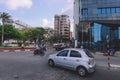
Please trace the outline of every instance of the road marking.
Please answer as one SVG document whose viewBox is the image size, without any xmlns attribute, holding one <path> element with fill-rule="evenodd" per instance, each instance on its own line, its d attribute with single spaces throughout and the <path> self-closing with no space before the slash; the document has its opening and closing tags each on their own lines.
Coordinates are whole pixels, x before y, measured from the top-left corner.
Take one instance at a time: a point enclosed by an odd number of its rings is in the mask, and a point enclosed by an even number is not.
<svg viewBox="0 0 120 80">
<path fill-rule="evenodd" d="M 9 52 L 11 50 L 4 50 L 4 52 Z"/>
<path fill-rule="evenodd" d="M 111 64 L 111 67 L 120 68 L 120 65 Z"/>
<path fill-rule="evenodd" d="M 18 52 L 22 50 L 14 50 L 14 52 Z"/>
<path fill-rule="evenodd" d="M 31 51 L 29 49 L 25 49 L 25 51 Z"/>
</svg>

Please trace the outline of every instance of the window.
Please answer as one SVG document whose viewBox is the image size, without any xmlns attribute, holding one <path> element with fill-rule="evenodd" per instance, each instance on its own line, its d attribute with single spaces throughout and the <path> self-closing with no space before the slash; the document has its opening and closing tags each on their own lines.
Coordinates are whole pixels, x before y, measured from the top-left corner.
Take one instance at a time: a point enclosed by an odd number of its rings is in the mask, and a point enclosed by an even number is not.
<svg viewBox="0 0 120 80">
<path fill-rule="evenodd" d="M 70 53 L 70 57 L 81 57 L 81 54 L 77 51 L 73 51 L 73 49 Z"/>
<path fill-rule="evenodd" d="M 67 56 L 68 54 L 68 50 L 63 50 L 65 51 L 61 51 L 61 52 L 56 55 L 58 56 Z"/>
<path fill-rule="evenodd" d="M 99 15 L 100 14 L 102 13 L 102 9 L 99 9 L 97 10 Z"/>
<path fill-rule="evenodd" d="M 94 58 L 93 53 L 86 49 L 84 50 L 87 56 L 91 58 Z"/>
<path fill-rule="evenodd" d="M 116 13 L 120 13 L 120 8 L 116 8 Z"/>
<path fill-rule="evenodd" d="M 98 8 L 97 11 L 98 14 L 107 14 L 116 13 L 120 13 L 120 8 Z"/>
<path fill-rule="evenodd" d="M 115 8 L 111 8 L 111 13 L 115 13 Z"/>
<path fill-rule="evenodd" d="M 111 13 L 110 8 L 107 8 L 107 9 L 106 13 L 109 14 Z"/>
<path fill-rule="evenodd" d="M 102 14 L 106 14 L 106 8 L 102 8 Z"/>
<path fill-rule="evenodd" d="M 83 8 L 81 14 L 83 15 L 87 15 L 88 13 L 88 9 L 87 8 Z"/>
</svg>

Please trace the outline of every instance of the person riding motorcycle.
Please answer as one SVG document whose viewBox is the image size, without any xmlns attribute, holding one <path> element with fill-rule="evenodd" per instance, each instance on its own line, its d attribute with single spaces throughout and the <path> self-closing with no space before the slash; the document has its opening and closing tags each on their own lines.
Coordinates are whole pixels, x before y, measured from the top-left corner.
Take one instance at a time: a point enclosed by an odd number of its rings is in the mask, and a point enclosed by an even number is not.
<svg viewBox="0 0 120 80">
<path fill-rule="evenodd" d="M 34 55 L 44 54 L 44 51 L 46 51 L 46 48 L 44 46 L 36 45 L 36 49 L 34 51 Z"/>
</svg>

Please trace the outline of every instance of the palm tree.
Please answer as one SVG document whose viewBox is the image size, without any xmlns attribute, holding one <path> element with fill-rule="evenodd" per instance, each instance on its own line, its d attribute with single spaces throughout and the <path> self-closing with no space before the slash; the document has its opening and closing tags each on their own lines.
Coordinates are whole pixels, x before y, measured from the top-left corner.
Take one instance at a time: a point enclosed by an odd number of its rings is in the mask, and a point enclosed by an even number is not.
<svg viewBox="0 0 120 80">
<path fill-rule="evenodd" d="M 2 27 L 2 32 L 1 39 L 1 43 L 3 46 L 4 36 L 4 26 L 6 21 L 11 17 L 8 13 L 3 12 L 1 13 L 0 14 L 0 18 L 2 21 L 3 26 Z"/>
</svg>

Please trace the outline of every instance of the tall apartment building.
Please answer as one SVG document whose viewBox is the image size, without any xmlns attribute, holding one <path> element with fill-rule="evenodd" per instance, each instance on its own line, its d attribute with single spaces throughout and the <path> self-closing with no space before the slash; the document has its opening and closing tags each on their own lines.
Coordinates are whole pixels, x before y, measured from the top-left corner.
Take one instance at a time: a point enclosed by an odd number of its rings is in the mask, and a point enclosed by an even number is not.
<svg viewBox="0 0 120 80">
<path fill-rule="evenodd" d="M 59 15 L 55 15 L 54 18 L 54 33 L 55 35 L 59 35 L 60 33 L 60 16 Z"/>
<path fill-rule="evenodd" d="M 69 39 L 70 37 L 70 20 L 68 15 L 55 15 L 54 18 L 54 29 L 55 33 L 53 34 L 58 35 L 60 35 L 65 36 L 63 37 Z"/>
<path fill-rule="evenodd" d="M 106 39 L 107 34 L 111 43 L 111 47 L 113 46 L 120 45 L 120 3 L 119 5 L 120 1 L 120 0 L 74 0 L 74 25 L 75 39 L 77 40 L 79 40 L 77 41 L 81 43 L 82 46 L 82 42 L 85 43 L 87 43 L 87 41 L 92 43 L 98 43 L 97 48 L 98 46 L 102 47 L 105 47 Z M 85 31 L 81 29 L 88 23 L 90 23 L 90 27 L 89 32 L 85 32 Z M 89 34 L 90 38 L 89 36 L 90 39 L 86 38 L 85 35 L 88 34 Z M 120 46 L 116 46 L 119 48 L 120 50 Z M 87 39 L 89 40 L 86 40 Z"/>
</svg>

